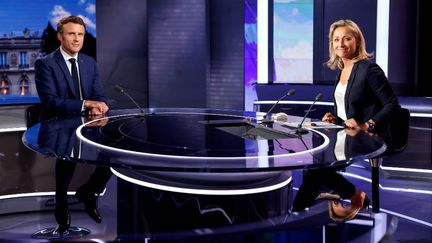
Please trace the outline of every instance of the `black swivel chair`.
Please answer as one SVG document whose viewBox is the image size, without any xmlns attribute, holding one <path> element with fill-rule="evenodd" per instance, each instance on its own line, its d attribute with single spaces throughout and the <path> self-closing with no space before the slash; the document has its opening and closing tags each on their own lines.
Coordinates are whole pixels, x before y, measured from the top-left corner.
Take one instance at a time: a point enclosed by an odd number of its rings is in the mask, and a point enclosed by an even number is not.
<svg viewBox="0 0 432 243">
<path fill-rule="evenodd" d="M 41 105 L 42 104 L 35 104 L 27 107 L 26 112 L 26 127 L 28 128 L 32 126 L 40 121 Z"/>
<path fill-rule="evenodd" d="M 408 144 L 410 113 L 408 109 L 402 108 L 398 108 L 394 113 L 390 122 L 390 139 L 387 150 L 384 154 L 378 157 L 369 160 L 371 166 L 372 174 L 372 207 L 374 212 L 380 212 L 379 189 L 379 167 L 381 163 L 384 156 L 390 156 L 399 153 L 403 152 L 406 148 Z"/>
</svg>

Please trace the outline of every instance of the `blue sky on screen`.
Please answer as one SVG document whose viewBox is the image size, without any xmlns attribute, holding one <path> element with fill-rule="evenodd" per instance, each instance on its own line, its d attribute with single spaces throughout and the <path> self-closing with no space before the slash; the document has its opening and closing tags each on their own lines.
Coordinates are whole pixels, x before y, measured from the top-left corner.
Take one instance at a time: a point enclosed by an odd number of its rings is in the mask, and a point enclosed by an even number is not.
<svg viewBox="0 0 432 243">
<path fill-rule="evenodd" d="M 273 81 L 276 83 L 312 83 L 313 81 L 313 5 L 314 0 L 274 0 L 274 55 L 275 76 Z"/>
<path fill-rule="evenodd" d="M 283 58 L 288 56 L 292 58 L 294 57 L 301 58 L 312 58 L 313 30 L 313 0 L 276 0 L 274 7 L 274 38 L 275 44 L 274 48 L 277 49 L 275 57 Z"/>
<path fill-rule="evenodd" d="M 0 15 L 0 38 L 13 32 L 15 36 L 22 36 L 25 27 L 29 28 L 31 33 L 38 31 L 40 37 L 48 22 L 50 22 L 55 29 L 57 23 L 62 17 L 70 15 L 76 15 L 83 18 L 87 26 L 87 31 L 96 36 L 96 15 L 95 0 L 1 0 Z"/>
</svg>

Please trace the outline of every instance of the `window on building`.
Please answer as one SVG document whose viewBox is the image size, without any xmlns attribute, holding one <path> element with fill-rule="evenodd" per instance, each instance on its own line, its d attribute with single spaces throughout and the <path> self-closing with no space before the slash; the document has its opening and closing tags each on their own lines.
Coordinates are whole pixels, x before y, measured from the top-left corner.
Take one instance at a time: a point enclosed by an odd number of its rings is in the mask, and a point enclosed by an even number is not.
<svg viewBox="0 0 432 243">
<path fill-rule="evenodd" d="M 10 56 L 10 64 L 12 67 L 16 67 L 18 64 L 18 58 L 16 53 L 12 53 Z"/>
<path fill-rule="evenodd" d="M 9 81 L 4 77 L 1 78 L 0 91 L 1 95 L 6 95 L 10 93 L 10 90 Z"/>
<path fill-rule="evenodd" d="M 28 77 L 25 75 L 24 74 L 21 78 L 19 85 L 20 89 L 20 95 L 27 95 L 29 92 L 29 84 Z"/>
<path fill-rule="evenodd" d="M 27 59 L 27 52 L 23 51 L 21 52 L 20 53 L 20 63 L 19 68 L 27 68 L 29 67 Z"/>
<path fill-rule="evenodd" d="M 7 52 L 0 52 L 0 69 L 5 69 L 9 67 L 8 63 Z"/>
</svg>

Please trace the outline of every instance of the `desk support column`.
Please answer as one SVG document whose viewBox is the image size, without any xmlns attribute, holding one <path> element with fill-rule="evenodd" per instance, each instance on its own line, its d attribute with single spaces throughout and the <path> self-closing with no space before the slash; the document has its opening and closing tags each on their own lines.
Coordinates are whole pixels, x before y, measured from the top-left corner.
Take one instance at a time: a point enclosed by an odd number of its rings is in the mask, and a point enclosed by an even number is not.
<svg viewBox="0 0 432 243">
<path fill-rule="evenodd" d="M 379 186 L 379 166 L 382 162 L 382 158 L 372 158 L 374 159 L 369 159 L 371 170 L 372 176 L 371 174 L 372 180 L 372 208 L 373 212 L 378 213 L 380 210 L 380 205 Z"/>
</svg>

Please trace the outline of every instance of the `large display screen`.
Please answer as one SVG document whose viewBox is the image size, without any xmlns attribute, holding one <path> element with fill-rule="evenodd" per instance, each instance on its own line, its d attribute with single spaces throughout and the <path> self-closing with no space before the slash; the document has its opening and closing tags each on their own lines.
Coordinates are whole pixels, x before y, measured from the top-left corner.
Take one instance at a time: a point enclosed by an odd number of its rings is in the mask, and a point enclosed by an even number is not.
<svg viewBox="0 0 432 243">
<path fill-rule="evenodd" d="M 274 0 L 273 11 L 273 42 L 274 72 L 273 83 L 313 83 L 313 0 Z"/>
</svg>

